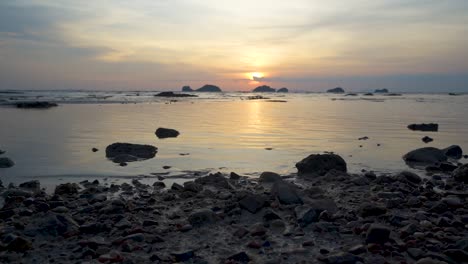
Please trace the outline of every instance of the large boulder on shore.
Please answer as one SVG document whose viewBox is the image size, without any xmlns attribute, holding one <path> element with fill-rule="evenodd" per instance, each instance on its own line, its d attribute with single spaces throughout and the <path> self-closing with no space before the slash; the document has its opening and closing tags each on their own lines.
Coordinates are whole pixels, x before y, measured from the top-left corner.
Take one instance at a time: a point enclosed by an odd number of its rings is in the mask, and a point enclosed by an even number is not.
<svg viewBox="0 0 468 264">
<path fill-rule="evenodd" d="M 1 157 L 0 160 L 0 168 L 9 168 L 14 166 L 16 164 L 9 158 L 5 157 Z"/>
<path fill-rule="evenodd" d="M 345 90 L 344 89 L 340 87 L 338 87 L 331 89 L 327 90 L 327 93 L 345 93 Z"/>
<path fill-rule="evenodd" d="M 157 152 L 157 148 L 153 146 L 149 145 L 134 144 L 126 143 L 113 143 L 106 148 L 106 157 L 112 160 L 116 159 L 118 156 L 118 163 L 123 162 L 129 162 L 136 161 L 132 158 L 127 161 L 122 160 L 122 157 L 136 157 L 140 160 L 142 160 L 154 158 Z"/>
<path fill-rule="evenodd" d="M 345 172 L 347 172 L 347 166 L 345 160 L 339 156 L 335 154 L 313 154 L 296 163 L 296 167 L 298 170 L 298 174 L 302 175 L 307 174 L 314 174 L 322 176 L 331 170 L 335 170 Z"/>
<path fill-rule="evenodd" d="M 403 156 L 403 160 L 404 159 L 406 163 L 420 165 L 434 164 L 446 161 L 447 160 L 447 156 L 445 155 L 444 151 L 433 147 L 426 147 L 424 148 L 420 148 L 409 152 Z"/>
<path fill-rule="evenodd" d="M 453 171 L 452 176 L 453 176 L 455 180 L 466 183 L 468 183 L 468 164 L 465 164 L 461 166 L 460 167 Z"/>
<path fill-rule="evenodd" d="M 263 85 L 261 86 L 259 86 L 255 88 L 252 92 L 273 92 L 277 91 L 275 89 L 270 87 L 271 86 Z"/>
<path fill-rule="evenodd" d="M 198 92 L 222 92 L 222 91 L 219 87 L 214 85 L 207 84 L 202 87 L 196 90 Z"/>
<path fill-rule="evenodd" d="M 158 128 L 155 133 L 158 138 L 165 138 L 176 137 L 180 134 L 177 130 L 168 128 Z"/>
</svg>

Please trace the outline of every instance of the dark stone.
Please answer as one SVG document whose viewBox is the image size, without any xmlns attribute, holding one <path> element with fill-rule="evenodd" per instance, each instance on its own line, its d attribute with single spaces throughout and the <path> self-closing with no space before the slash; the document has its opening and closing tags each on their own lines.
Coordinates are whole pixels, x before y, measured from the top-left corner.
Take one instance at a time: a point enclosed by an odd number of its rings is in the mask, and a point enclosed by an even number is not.
<svg viewBox="0 0 468 264">
<path fill-rule="evenodd" d="M 228 261 L 235 261 L 237 263 L 249 263 L 251 260 L 249 256 L 244 252 L 240 252 L 240 253 L 235 254 L 227 258 Z"/>
<path fill-rule="evenodd" d="M 414 173 L 408 171 L 404 171 L 400 173 L 399 176 L 405 179 L 410 182 L 417 184 L 421 183 L 422 180 L 421 177 Z"/>
<path fill-rule="evenodd" d="M 40 182 L 37 180 L 32 180 L 34 181 L 30 181 L 22 183 L 18 186 L 21 188 L 30 190 L 34 192 L 39 192 L 40 190 Z"/>
<path fill-rule="evenodd" d="M 219 87 L 214 85 L 207 84 L 202 87 L 196 90 L 198 92 L 222 92 L 222 91 Z"/>
<path fill-rule="evenodd" d="M 196 256 L 193 250 L 189 250 L 189 251 L 176 252 L 172 253 L 171 254 L 176 262 L 184 262 L 189 260 Z"/>
<path fill-rule="evenodd" d="M 408 129 L 415 131 L 430 131 L 434 132 L 438 131 L 438 124 L 432 123 L 426 124 L 422 123 L 424 124 L 412 124 L 408 125 Z"/>
<path fill-rule="evenodd" d="M 279 93 L 287 93 L 290 91 L 286 88 L 284 87 L 279 89 L 276 91 Z"/>
<path fill-rule="evenodd" d="M 298 206 L 295 208 L 295 212 L 297 220 L 301 227 L 305 227 L 311 223 L 316 222 L 318 222 L 319 218 L 320 212 L 314 208 L 309 207 L 304 205 L 305 206 Z"/>
<path fill-rule="evenodd" d="M 464 250 L 458 249 L 447 249 L 449 250 L 445 250 L 444 253 L 446 255 L 457 262 L 462 263 L 467 261 L 468 259 L 468 252 Z"/>
<path fill-rule="evenodd" d="M 158 138 L 165 138 L 176 137 L 180 134 L 177 130 L 168 128 L 158 128 L 155 133 Z"/>
<path fill-rule="evenodd" d="M 280 175 L 276 173 L 272 172 L 263 172 L 260 176 L 259 181 L 261 182 L 272 183 L 277 181 L 281 181 L 282 179 Z"/>
<path fill-rule="evenodd" d="M 154 158 L 157 152 L 157 148 L 153 146 L 149 145 L 145 145 L 125 143 L 113 143 L 106 148 L 106 157 L 112 160 L 117 163 L 128 162 L 135 161 L 135 157 L 138 159 L 149 159 Z M 113 160 L 117 158 L 118 162 Z M 125 159 L 126 156 L 129 159 Z"/>
<path fill-rule="evenodd" d="M 270 210 L 269 210 L 265 212 L 263 216 L 263 220 L 266 222 L 268 222 L 274 220 L 281 219 L 280 216 L 279 216 L 274 212 Z"/>
<path fill-rule="evenodd" d="M 158 97 L 189 97 L 198 97 L 197 95 L 187 94 L 178 93 L 170 92 L 161 92 L 153 96 Z"/>
<path fill-rule="evenodd" d="M 307 173 L 316 174 L 322 176 L 331 170 L 335 170 L 345 172 L 347 171 L 347 167 L 346 163 L 343 158 L 335 154 L 312 154 L 296 164 L 297 169 L 299 174 L 309 174 Z"/>
<path fill-rule="evenodd" d="M 29 109 L 47 109 L 58 106 L 58 104 L 54 103 L 39 101 L 37 102 L 20 102 L 16 103 L 16 107 L 18 108 Z"/>
<path fill-rule="evenodd" d="M 384 88 L 385 89 L 377 89 L 373 92 L 376 93 L 389 93 L 389 90 Z"/>
<path fill-rule="evenodd" d="M 265 206 L 266 200 L 263 196 L 255 194 L 249 194 L 239 201 L 239 206 L 244 209 L 250 212 L 251 213 L 255 213 L 262 209 Z"/>
<path fill-rule="evenodd" d="M 16 164 L 9 158 L 5 157 L 1 157 L 0 160 L 0 168 L 10 168 L 14 166 Z"/>
<path fill-rule="evenodd" d="M 73 195 L 78 193 L 79 186 L 75 183 L 64 183 L 66 184 L 61 184 L 57 186 L 56 185 L 55 192 L 53 192 L 57 195 Z"/>
<path fill-rule="evenodd" d="M 231 172 L 230 175 L 230 179 L 233 180 L 237 180 L 241 178 L 241 176 L 234 172 Z"/>
<path fill-rule="evenodd" d="M 340 87 L 338 87 L 331 89 L 327 90 L 327 93 L 345 93 L 344 89 Z"/>
<path fill-rule="evenodd" d="M 184 190 L 187 191 L 197 193 L 203 190 L 203 186 L 199 184 L 192 181 L 189 181 L 184 183 Z"/>
<path fill-rule="evenodd" d="M 297 189 L 294 185 L 281 181 L 276 181 L 272 187 L 271 191 L 272 195 L 278 199 L 282 204 L 301 204 L 303 203 L 301 198 L 300 198 L 298 194 Z"/>
<path fill-rule="evenodd" d="M 442 150 L 447 157 L 454 159 L 461 159 L 463 155 L 463 151 L 460 146 L 456 145 L 452 145 Z"/>
<path fill-rule="evenodd" d="M 230 189 L 232 188 L 227 179 L 220 173 L 213 173 L 215 174 L 210 174 L 207 176 L 202 177 L 195 179 L 195 183 L 197 183 L 203 185 L 211 185 L 220 188 Z"/>
<path fill-rule="evenodd" d="M 367 232 L 366 239 L 366 243 L 370 243 L 383 244 L 389 241 L 390 235 L 390 229 L 384 226 L 377 224 L 372 224 L 369 228 Z"/>
<path fill-rule="evenodd" d="M 424 147 L 426 148 L 422 148 L 411 151 L 404 155 L 403 158 L 408 164 L 434 164 L 446 161 L 448 159 L 447 158 L 443 151 L 439 149 L 431 147 Z"/>
<path fill-rule="evenodd" d="M 92 152 L 95 152 L 100 151 L 96 148 L 92 148 Z"/>
<path fill-rule="evenodd" d="M 429 143 L 433 141 L 433 139 L 427 136 L 426 136 L 422 138 L 422 141 L 425 143 Z"/>
<path fill-rule="evenodd" d="M 459 167 L 455 170 L 452 173 L 453 178 L 457 181 L 461 182 L 468 183 L 468 164 L 465 164 Z"/>
<path fill-rule="evenodd" d="M 19 236 L 14 236 L 14 238 L 10 241 L 6 247 L 7 250 L 11 251 L 20 252 L 24 252 L 32 249 L 33 248 L 32 243 L 28 240 Z"/>
<path fill-rule="evenodd" d="M 357 256 L 350 253 L 340 252 L 341 253 L 337 253 L 325 256 L 320 256 L 319 259 L 324 262 L 328 264 L 354 264 L 363 260 L 363 259 Z"/>
<path fill-rule="evenodd" d="M 275 92 L 276 90 L 272 88 L 271 87 L 266 85 L 262 85 L 262 86 L 257 87 L 251 92 Z"/>
<path fill-rule="evenodd" d="M 362 217 L 377 216 L 385 214 L 387 211 L 387 209 L 383 206 L 376 204 L 366 203 L 362 205 L 359 210 Z"/>
</svg>

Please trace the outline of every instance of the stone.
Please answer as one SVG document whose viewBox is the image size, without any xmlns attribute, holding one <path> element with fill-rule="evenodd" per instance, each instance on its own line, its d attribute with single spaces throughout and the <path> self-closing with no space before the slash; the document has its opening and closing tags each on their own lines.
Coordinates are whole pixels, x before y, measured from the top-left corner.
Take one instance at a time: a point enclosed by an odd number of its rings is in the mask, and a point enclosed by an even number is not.
<svg viewBox="0 0 468 264">
<path fill-rule="evenodd" d="M 187 191 L 197 193 L 203 190 L 203 186 L 200 184 L 196 183 L 192 181 L 188 181 L 190 182 L 185 182 L 183 187 L 185 191 Z"/>
<path fill-rule="evenodd" d="M 216 218 L 216 217 L 215 213 L 211 210 L 207 209 L 203 209 L 193 213 L 189 216 L 188 221 L 192 226 L 197 227 L 206 224 L 214 223 Z"/>
<path fill-rule="evenodd" d="M 425 143 L 429 143 L 433 141 L 434 140 L 430 137 L 426 136 L 422 138 L 422 141 Z"/>
<path fill-rule="evenodd" d="M 16 103 L 16 107 L 18 108 L 29 109 L 47 109 L 58 106 L 58 104 L 49 102 L 42 101 L 38 101 L 36 102 L 20 102 Z"/>
<path fill-rule="evenodd" d="M 76 183 L 64 183 L 66 184 L 61 184 L 57 186 L 56 185 L 55 192 L 53 192 L 57 195 L 73 195 L 78 193 L 79 187 Z"/>
<path fill-rule="evenodd" d="M 25 189 L 35 192 L 39 192 L 40 190 L 40 182 L 38 180 L 35 180 L 26 182 L 20 184 L 19 187 Z"/>
<path fill-rule="evenodd" d="M 359 262 L 363 259 L 359 257 L 350 253 L 344 252 L 338 252 L 340 253 L 336 253 L 324 256 L 320 256 L 319 259 L 324 262 L 328 264 L 354 264 Z"/>
<path fill-rule="evenodd" d="M 227 258 L 227 260 L 231 262 L 234 261 L 236 263 L 248 263 L 252 260 L 251 259 L 245 252 L 239 252 Z"/>
<path fill-rule="evenodd" d="M 375 89 L 374 93 L 389 93 L 389 90 L 384 88 L 385 89 Z"/>
<path fill-rule="evenodd" d="M 255 213 L 259 211 L 265 206 L 266 200 L 263 196 L 256 194 L 249 194 L 242 198 L 239 202 L 239 206 L 243 209 L 247 210 L 251 213 Z"/>
<path fill-rule="evenodd" d="M 106 157 L 112 160 L 120 155 L 129 155 L 128 157 L 132 156 L 137 158 L 137 160 L 142 160 L 154 158 L 157 152 L 157 148 L 153 146 L 149 145 L 134 144 L 126 143 L 113 143 L 106 148 Z M 132 157 L 129 161 L 121 160 L 117 163 L 123 162 L 127 162 L 136 161 Z"/>
<path fill-rule="evenodd" d="M 378 204 L 370 203 L 364 203 L 359 209 L 360 214 L 362 217 L 377 216 L 381 215 L 386 214 L 387 210 L 384 206 Z"/>
<path fill-rule="evenodd" d="M 370 243 L 383 244 L 389 241 L 390 235 L 390 229 L 382 225 L 376 224 L 371 224 L 371 225 L 368 230 L 366 236 L 366 243 L 368 244 Z"/>
<path fill-rule="evenodd" d="M 452 172 L 452 177 L 457 181 L 465 183 L 468 183 L 468 164 L 464 164 Z"/>
<path fill-rule="evenodd" d="M 281 219 L 281 217 L 273 211 L 272 210 L 268 210 L 264 213 L 263 218 L 263 220 L 266 222 L 272 221 L 277 219 Z"/>
<path fill-rule="evenodd" d="M 97 152 L 100 151 L 96 148 L 92 148 L 92 152 Z"/>
<path fill-rule="evenodd" d="M 422 148 L 411 151 L 404 155 L 403 158 L 404 161 L 410 164 L 434 164 L 446 161 L 447 157 L 442 150 L 432 147 L 424 147 L 426 148 Z"/>
<path fill-rule="evenodd" d="M 447 157 L 454 159 L 461 159 L 463 156 L 463 151 L 460 146 L 456 145 L 452 145 L 442 150 Z"/>
<path fill-rule="evenodd" d="M 260 176 L 259 181 L 265 183 L 273 183 L 277 181 L 281 181 L 282 179 L 280 175 L 276 173 L 272 172 L 263 172 Z"/>
<path fill-rule="evenodd" d="M 35 236 L 39 234 L 45 235 L 58 236 L 63 236 L 74 233 L 77 233 L 79 229 L 79 226 L 70 216 L 66 215 L 51 213 L 49 213 L 43 216 L 42 216 L 34 221 L 31 221 L 25 228 L 24 233 L 29 236 Z"/>
<path fill-rule="evenodd" d="M 271 191 L 272 195 L 278 199 L 280 203 L 285 204 L 303 204 L 302 200 L 298 194 L 297 189 L 294 185 L 281 181 L 276 181 L 272 187 Z"/>
<path fill-rule="evenodd" d="M 343 172 L 347 172 L 347 167 L 346 163 L 343 158 L 335 154 L 312 154 L 296 164 L 298 170 L 298 174 L 314 174 L 322 176 L 332 170 L 342 171 Z"/>
<path fill-rule="evenodd" d="M 342 94 L 340 93 L 345 93 L 345 90 L 344 89 L 340 87 L 338 87 L 331 89 L 327 90 L 327 93 L 338 93 Z"/>
<path fill-rule="evenodd" d="M 161 127 L 157 129 L 155 133 L 158 138 L 169 138 L 176 137 L 180 134 L 177 130 L 168 128 L 161 128 Z"/>
<path fill-rule="evenodd" d="M 20 252 L 24 252 L 32 249 L 33 248 L 32 243 L 28 240 L 22 237 L 18 236 L 14 236 L 12 240 L 10 241 L 6 247 L 7 250 L 11 251 Z M 0 250 L 1 252 L 1 248 Z"/>
<path fill-rule="evenodd" d="M 10 168 L 14 166 L 15 164 L 10 158 L 4 157 L 0 157 L 0 168 Z"/>
<path fill-rule="evenodd" d="M 431 258 L 427 257 L 429 258 L 423 258 L 417 261 L 416 264 L 447 264 L 447 262 L 441 261 Z"/>
<path fill-rule="evenodd" d="M 404 171 L 399 174 L 399 176 L 400 176 L 407 180 L 408 181 L 417 184 L 421 183 L 422 180 L 421 177 L 416 174 L 412 172 L 406 171 Z"/>
<path fill-rule="evenodd" d="M 422 123 L 424 124 L 412 124 L 408 125 L 408 129 L 415 131 L 430 131 L 434 132 L 438 131 L 438 124 L 432 123 L 426 124 Z"/>
<path fill-rule="evenodd" d="M 195 183 L 197 183 L 203 185 L 211 185 L 220 188 L 228 189 L 232 189 L 232 188 L 227 179 L 220 173 L 213 173 L 215 174 L 210 174 L 207 176 L 202 177 L 195 179 Z"/>
<path fill-rule="evenodd" d="M 171 253 L 171 255 L 177 263 L 178 262 L 184 262 L 188 261 L 196 256 L 193 250 L 188 250 L 186 251 L 175 252 Z"/>
<path fill-rule="evenodd" d="M 318 222 L 320 213 L 321 212 L 317 210 L 308 206 L 302 205 L 303 206 L 298 206 L 295 208 L 295 212 L 296 216 L 298 222 L 301 227 L 305 227 L 311 223 L 316 222 Z"/>
</svg>

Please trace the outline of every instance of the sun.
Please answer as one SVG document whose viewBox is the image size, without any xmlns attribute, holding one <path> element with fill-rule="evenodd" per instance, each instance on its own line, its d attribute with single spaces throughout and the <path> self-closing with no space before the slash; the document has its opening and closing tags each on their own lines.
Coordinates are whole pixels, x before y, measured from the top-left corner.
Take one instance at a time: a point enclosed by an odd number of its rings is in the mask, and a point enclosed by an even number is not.
<svg viewBox="0 0 468 264">
<path fill-rule="evenodd" d="M 251 72 L 250 74 L 249 72 L 250 79 L 253 80 L 257 79 L 258 78 L 263 78 L 264 76 L 264 74 L 260 72 Z"/>
</svg>

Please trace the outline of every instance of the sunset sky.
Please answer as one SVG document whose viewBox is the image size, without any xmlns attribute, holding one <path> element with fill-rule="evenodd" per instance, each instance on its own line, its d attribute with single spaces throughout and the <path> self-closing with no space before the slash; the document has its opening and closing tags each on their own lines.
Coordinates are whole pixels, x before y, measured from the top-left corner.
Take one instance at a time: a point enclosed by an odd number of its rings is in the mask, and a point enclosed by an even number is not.
<svg viewBox="0 0 468 264">
<path fill-rule="evenodd" d="M 69 0 L 13 1 L 0 1 L 0 89 L 14 89 L 179 90 L 184 84 L 197 88 L 206 83 L 219 85 L 223 90 L 249 90 L 263 84 L 299 91 L 318 91 L 339 86 L 349 90 L 372 90 L 378 88 L 389 88 L 395 91 L 468 91 L 468 0 L 358 0 L 348 1 L 336 0 L 246 1 L 195 0 L 73 1 Z"/>
</svg>

